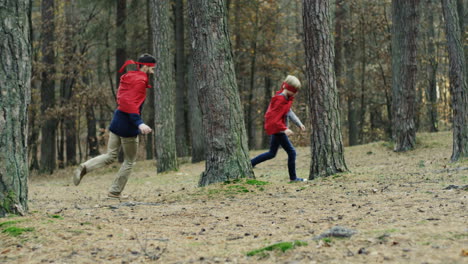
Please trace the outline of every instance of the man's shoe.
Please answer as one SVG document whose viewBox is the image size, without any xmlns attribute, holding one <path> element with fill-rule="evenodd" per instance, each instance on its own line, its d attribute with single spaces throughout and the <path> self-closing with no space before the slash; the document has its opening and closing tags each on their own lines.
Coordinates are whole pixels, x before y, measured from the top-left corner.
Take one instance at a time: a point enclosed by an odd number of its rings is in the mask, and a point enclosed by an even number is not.
<svg viewBox="0 0 468 264">
<path fill-rule="evenodd" d="M 128 196 L 114 193 L 110 192 L 109 191 L 108 196 L 109 198 L 118 199 L 128 199 Z"/>
<path fill-rule="evenodd" d="M 304 182 L 309 181 L 307 179 L 303 178 L 297 178 L 295 179 L 290 181 L 293 182 Z"/>
<path fill-rule="evenodd" d="M 83 165 L 79 165 L 77 169 L 74 171 L 73 180 L 74 185 L 77 186 L 80 184 L 81 180 L 86 173 L 86 167 Z"/>
</svg>

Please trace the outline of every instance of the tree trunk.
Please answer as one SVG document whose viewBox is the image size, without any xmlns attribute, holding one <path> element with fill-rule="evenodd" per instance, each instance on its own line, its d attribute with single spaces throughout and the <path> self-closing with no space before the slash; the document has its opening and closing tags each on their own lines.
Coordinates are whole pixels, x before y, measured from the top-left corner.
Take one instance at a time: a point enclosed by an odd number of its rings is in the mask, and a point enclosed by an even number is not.
<svg viewBox="0 0 468 264">
<path fill-rule="evenodd" d="M 65 35 L 63 50 L 66 54 L 63 62 L 65 71 L 72 69 L 71 73 L 67 72 L 61 82 L 61 96 L 62 104 L 71 109 L 69 109 L 62 120 L 64 124 L 64 134 L 66 142 L 65 144 L 66 160 L 67 166 L 71 166 L 76 165 L 76 137 L 77 139 L 75 122 L 76 116 L 74 112 L 74 107 L 70 104 L 73 93 L 73 86 L 74 86 L 77 73 L 76 67 L 74 59 L 74 55 L 77 48 L 77 44 L 74 44 L 71 39 L 74 33 L 74 29 L 72 15 L 73 6 L 68 0 L 67 3 Z"/>
<path fill-rule="evenodd" d="M 126 28 L 127 12 L 127 0 L 117 0 L 116 15 L 116 49 L 115 53 L 116 59 L 116 89 L 118 89 L 120 82 L 120 77 L 125 73 L 120 73 L 118 70 L 125 62 L 127 58 L 126 45 L 126 38 L 127 32 Z M 122 147 L 119 151 L 118 160 L 119 162 L 123 162 L 124 158 Z"/>
<path fill-rule="evenodd" d="M 176 61 L 175 65 L 176 71 L 176 139 L 177 156 L 182 157 L 188 156 L 188 133 L 186 105 L 186 98 L 187 90 L 186 92 L 185 73 L 186 64 L 185 53 L 184 28 L 184 23 L 183 0 L 175 0 L 175 32 L 176 54 Z"/>
<path fill-rule="evenodd" d="M 415 147 L 416 132 L 415 125 L 415 99 L 417 72 L 417 63 L 416 59 L 417 47 L 418 19 L 417 8 L 419 0 L 408 1 L 404 0 L 392 0 L 392 18 L 393 22 L 392 33 L 392 88 L 393 94 L 392 107 L 394 151 L 400 152 L 409 150 Z"/>
<path fill-rule="evenodd" d="M 249 81 L 248 94 L 247 96 L 248 100 L 246 106 L 247 110 L 245 115 L 246 119 L 248 140 L 248 144 L 250 149 L 254 149 L 256 145 L 255 120 L 254 116 L 256 107 L 256 101 L 254 98 L 255 94 L 254 90 L 255 86 L 256 62 L 257 62 L 257 44 L 259 29 L 258 30 L 259 10 L 259 4 L 256 4 L 255 21 L 253 25 L 255 29 L 253 31 L 252 41 L 250 45 L 250 60 Z"/>
<path fill-rule="evenodd" d="M 352 8 L 346 0 L 342 5 L 342 9 L 346 12 L 346 18 L 349 18 L 344 25 L 344 35 L 345 39 L 344 43 L 344 47 L 346 66 L 346 86 L 347 86 L 345 94 L 346 94 L 347 119 L 348 137 L 348 143 L 351 147 L 358 144 L 359 130 L 357 114 L 357 98 L 356 94 L 359 94 L 356 90 L 357 85 L 355 79 L 356 57 L 356 52 L 357 48 L 355 45 L 351 36 L 351 31 L 350 29 L 353 22 L 352 15 L 354 10 L 350 9 Z"/>
<path fill-rule="evenodd" d="M 314 2 L 307 0 L 303 0 L 304 42 L 306 53 L 306 67 L 308 82 L 307 86 L 310 90 L 309 102 L 311 111 L 310 115 L 312 128 L 311 147 L 311 160 L 310 179 L 322 176 L 328 176 L 340 172 L 348 171 L 344 158 L 340 120 L 340 114 L 338 106 L 339 101 L 337 91 L 334 68 L 334 47 L 331 32 L 330 10 L 329 1 L 325 0 L 318 0 Z"/>
<path fill-rule="evenodd" d="M 2 7 L 10 11 L 1 13 L 5 16 L 0 21 L 0 58 L 0 106 L 0 218 L 10 213 L 23 215 L 28 209 L 28 187 L 27 183 L 28 175 L 28 155 L 27 146 L 28 124 L 27 109 L 30 101 L 31 89 L 30 83 L 31 75 L 31 30 L 30 19 L 32 2 L 28 0 L 2 1 Z"/>
<path fill-rule="evenodd" d="M 94 106 L 93 104 L 86 106 L 87 133 L 87 140 L 89 152 L 89 157 L 94 157 L 100 154 L 99 149 L 96 126 L 97 124 L 95 116 Z"/>
<path fill-rule="evenodd" d="M 453 117 L 453 150 L 451 158 L 452 161 L 456 161 L 461 157 L 468 157 L 468 89 L 466 73 L 466 64 L 461 35 L 462 37 L 459 21 L 456 2 L 455 0 L 442 0 L 442 4 L 445 21 L 449 57 L 449 67 L 450 89 L 452 101 Z"/>
<path fill-rule="evenodd" d="M 158 160 L 157 165 L 157 172 L 163 172 L 178 169 L 176 152 L 175 131 L 174 108 L 174 96 L 175 84 L 173 80 L 173 65 L 174 63 L 172 54 L 170 50 L 173 45 L 172 31 L 169 18 L 170 10 L 169 1 L 152 0 L 152 22 L 153 50 L 156 58 L 155 79 L 154 85 L 155 93 L 155 127 L 154 127 L 156 151 Z"/>
<path fill-rule="evenodd" d="M 146 99 L 146 103 L 143 107 L 143 120 L 152 128 L 154 128 L 154 89 L 147 89 Z M 151 0 L 146 0 L 146 25 L 148 34 L 146 42 L 146 48 L 148 52 L 153 51 L 153 36 L 151 30 Z M 155 158 L 154 155 L 155 150 L 154 141 L 154 133 L 149 133 L 146 137 L 146 159 L 151 160 Z M 154 87 L 154 79 L 149 77 L 150 86 Z"/>
<path fill-rule="evenodd" d="M 201 107 L 206 147 L 206 168 L 200 177 L 199 186 L 205 186 L 213 183 L 242 178 L 253 178 L 254 176 L 248 152 L 248 146 L 246 140 L 246 133 L 236 81 L 230 40 L 229 36 L 225 6 L 223 0 L 194 0 L 189 2 L 189 14 L 191 25 L 191 34 L 193 53 L 195 82 L 198 92 L 198 97 Z"/>
<path fill-rule="evenodd" d="M 198 98 L 197 92 L 197 88 L 195 85 L 195 81 L 193 71 L 194 66 L 193 61 L 189 56 L 188 81 L 188 95 L 189 115 L 191 135 L 191 141 L 192 149 L 191 147 L 192 163 L 199 162 L 205 160 L 205 139 L 203 135 L 202 115 Z"/>
<path fill-rule="evenodd" d="M 438 63 L 436 55 L 436 39 L 434 19 L 434 13 L 433 11 L 435 6 L 434 3 L 437 0 L 428 0 L 427 5 L 428 34 L 427 54 L 429 58 L 429 63 L 427 71 L 428 73 L 428 85 L 426 93 L 428 104 L 428 109 L 429 128 L 430 132 L 438 132 L 438 122 L 437 99 L 437 75 Z"/>
<path fill-rule="evenodd" d="M 366 93 L 365 80 L 366 76 L 367 56 L 367 50 L 365 28 L 365 18 L 360 16 L 361 35 L 360 33 L 361 41 L 361 77 L 360 88 L 361 86 L 360 94 L 361 98 L 360 99 L 359 124 L 359 141 L 361 144 L 365 144 L 364 133 L 365 123 L 366 119 L 365 118 L 367 110 Z"/>
<path fill-rule="evenodd" d="M 117 0 L 116 17 L 116 55 L 115 53 L 116 59 L 116 69 L 120 69 L 120 68 L 125 62 L 127 58 L 126 49 L 126 37 L 127 33 L 126 28 L 126 24 L 125 22 L 127 18 L 126 15 L 127 15 L 126 0 Z M 116 71 L 116 83 L 117 89 L 120 82 L 120 77 L 124 74 Z"/>
<path fill-rule="evenodd" d="M 40 172 L 45 173 L 52 173 L 56 166 L 56 130 L 57 122 L 55 116 L 47 112 L 55 107 L 55 72 L 54 68 L 55 61 L 53 44 L 55 39 L 54 36 L 55 25 L 54 4 L 54 0 L 42 0 L 41 10 L 42 14 L 42 61 L 44 69 L 41 78 L 41 115 L 44 120 L 41 130 L 41 161 Z"/>
<path fill-rule="evenodd" d="M 266 113 L 267 110 L 272 97 L 272 79 L 266 75 L 264 83 L 266 83 L 265 84 L 263 108 L 263 113 Z M 263 137 L 262 144 L 262 148 L 265 149 L 269 148 L 270 144 L 270 137 L 266 132 L 262 133 Z M 264 124 L 264 119 L 263 117 L 262 128 L 263 130 Z"/>
</svg>

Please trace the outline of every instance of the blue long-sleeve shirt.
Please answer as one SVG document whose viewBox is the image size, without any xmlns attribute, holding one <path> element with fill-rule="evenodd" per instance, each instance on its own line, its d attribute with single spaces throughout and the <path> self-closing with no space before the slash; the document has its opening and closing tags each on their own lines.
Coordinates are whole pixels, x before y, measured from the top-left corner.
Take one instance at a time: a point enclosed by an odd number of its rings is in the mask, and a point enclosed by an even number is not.
<svg viewBox="0 0 468 264">
<path fill-rule="evenodd" d="M 110 131 L 115 134 L 122 137 L 134 137 L 141 133 L 138 126 L 144 123 L 139 114 L 131 114 L 123 112 L 119 110 L 115 110 L 114 115 L 109 128 Z"/>
</svg>

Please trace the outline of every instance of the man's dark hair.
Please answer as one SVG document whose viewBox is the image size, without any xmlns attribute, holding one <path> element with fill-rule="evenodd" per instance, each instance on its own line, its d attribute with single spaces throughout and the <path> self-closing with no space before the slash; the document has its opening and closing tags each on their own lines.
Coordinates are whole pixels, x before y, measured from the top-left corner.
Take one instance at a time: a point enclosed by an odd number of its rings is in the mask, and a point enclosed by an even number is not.
<svg viewBox="0 0 468 264">
<path fill-rule="evenodd" d="M 138 62 L 145 63 L 156 63 L 156 61 L 154 57 L 152 55 L 148 54 L 144 54 L 139 57 Z"/>
</svg>

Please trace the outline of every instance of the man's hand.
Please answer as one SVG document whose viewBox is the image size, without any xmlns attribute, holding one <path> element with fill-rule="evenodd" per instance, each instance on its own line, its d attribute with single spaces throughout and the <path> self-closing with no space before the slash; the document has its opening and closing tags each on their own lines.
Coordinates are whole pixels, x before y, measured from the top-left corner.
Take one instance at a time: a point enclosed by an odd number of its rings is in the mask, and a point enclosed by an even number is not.
<svg viewBox="0 0 468 264">
<path fill-rule="evenodd" d="M 152 129 L 150 127 L 143 123 L 144 124 L 140 124 L 139 127 L 138 127 L 142 134 L 148 134 L 152 132 Z"/>
<path fill-rule="evenodd" d="M 300 127 L 302 131 L 305 131 L 306 129 L 304 125 L 301 125 Z"/>
<path fill-rule="evenodd" d="M 285 130 L 284 133 L 288 136 L 289 136 L 291 135 L 295 133 L 291 130 L 289 129 Z"/>
</svg>

